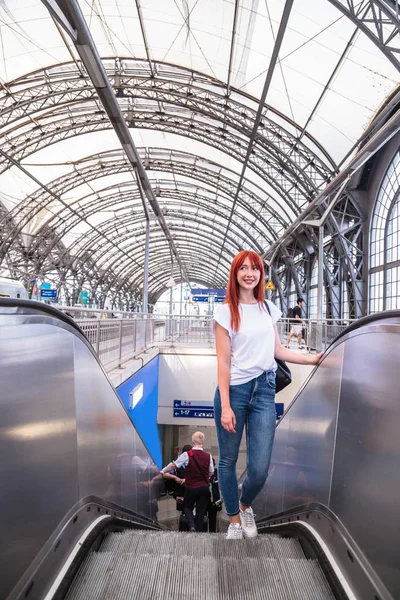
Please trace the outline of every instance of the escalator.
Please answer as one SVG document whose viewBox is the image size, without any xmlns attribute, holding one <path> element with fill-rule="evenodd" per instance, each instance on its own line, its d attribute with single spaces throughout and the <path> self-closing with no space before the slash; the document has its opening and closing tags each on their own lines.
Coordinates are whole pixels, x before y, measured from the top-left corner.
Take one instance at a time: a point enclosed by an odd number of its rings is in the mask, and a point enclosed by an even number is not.
<svg viewBox="0 0 400 600">
<path fill-rule="evenodd" d="M 228 542 L 223 534 L 185 534 L 173 532 L 149 533 L 131 531 L 109 534 L 97 551 L 88 554 L 67 595 L 65 600 L 81 600 L 85 598 L 111 598 L 115 599 L 142 598 L 175 598 L 215 600 L 237 598 L 252 600 L 271 599 L 306 600 L 313 599 L 336 600 L 317 559 L 307 559 L 299 541 L 274 535 L 262 535 L 255 540 Z"/>
<path fill-rule="evenodd" d="M 7 484 L 0 498 L 2 521 L 2 546 L 0 550 L 0 598 L 10 600 L 166 598 L 328 600 L 332 599 L 393 600 L 400 597 L 400 575 L 397 538 L 400 504 L 399 457 L 400 408 L 396 372 L 400 346 L 400 312 L 391 312 L 364 319 L 344 332 L 333 344 L 278 424 L 269 478 L 254 507 L 260 534 L 256 540 L 227 541 L 223 534 L 186 534 L 163 530 L 157 522 L 158 471 L 87 340 L 72 319 L 47 306 L 33 302 L 0 300 L 0 368 L 2 423 L 0 428 L 1 480 Z"/>
</svg>

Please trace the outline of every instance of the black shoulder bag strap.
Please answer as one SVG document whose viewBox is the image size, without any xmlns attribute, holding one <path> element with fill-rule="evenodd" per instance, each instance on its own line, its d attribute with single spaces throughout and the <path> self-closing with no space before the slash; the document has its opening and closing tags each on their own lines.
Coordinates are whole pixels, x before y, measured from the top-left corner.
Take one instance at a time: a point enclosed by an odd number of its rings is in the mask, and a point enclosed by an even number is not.
<svg viewBox="0 0 400 600">
<path fill-rule="evenodd" d="M 199 474 L 204 480 L 205 478 L 205 477 L 203 473 L 201 471 L 200 466 L 195 457 L 195 452 L 192 450 L 190 450 L 188 454 L 188 456 L 192 458 L 197 468 Z M 207 477 L 206 485 L 209 485 L 209 480 Z"/>
<path fill-rule="evenodd" d="M 290 384 L 292 380 L 291 372 L 285 361 L 275 358 L 275 361 L 277 365 L 276 376 L 276 394 Z M 271 318 L 272 319 L 271 312 L 267 301 L 263 301 Z"/>
</svg>

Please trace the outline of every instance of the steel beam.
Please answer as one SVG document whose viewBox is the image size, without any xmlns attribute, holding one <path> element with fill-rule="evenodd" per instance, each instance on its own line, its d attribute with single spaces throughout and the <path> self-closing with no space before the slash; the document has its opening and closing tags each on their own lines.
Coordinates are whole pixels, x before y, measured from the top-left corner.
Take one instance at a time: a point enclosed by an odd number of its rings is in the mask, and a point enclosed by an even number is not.
<svg viewBox="0 0 400 600">
<path fill-rule="evenodd" d="M 270 86 L 284 36 L 290 15 L 294 0 L 286 0 L 281 19 L 277 36 L 275 42 L 268 69 L 266 78 L 254 122 L 240 176 L 236 194 L 232 206 L 226 229 L 226 234 L 228 232 L 244 177 L 249 161 L 254 144 L 264 108 L 266 99 Z M 224 242 L 221 249 L 222 254 L 224 250 Z"/>
<path fill-rule="evenodd" d="M 355 24 L 379 49 L 393 65 L 400 72 L 400 63 L 398 56 L 400 49 L 400 28 L 399 15 L 393 3 L 386 0 L 327 0 Z"/>
<path fill-rule="evenodd" d="M 133 168 L 137 168 L 142 187 L 153 211 L 157 218 L 175 257 L 186 279 L 187 277 L 186 270 L 180 258 L 147 176 L 128 127 L 123 116 L 113 89 L 111 85 L 78 3 L 77 0 L 59 0 L 59 8 L 77 32 L 77 38 L 73 42 L 95 88 L 102 104 Z"/>
<path fill-rule="evenodd" d="M 302 224 L 322 203 L 330 198 L 347 179 L 355 173 L 383 146 L 400 130 L 400 109 L 396 113 L 365 145 L 349 163 L 306 208 L 285 231 L 278 241 L 271 245 L 264 253 L 263 258 L 266 259 L 273 254 L 275 250 L 278 246 L 282 247 L 289 242 L 291 238 Z"/>
</svg>

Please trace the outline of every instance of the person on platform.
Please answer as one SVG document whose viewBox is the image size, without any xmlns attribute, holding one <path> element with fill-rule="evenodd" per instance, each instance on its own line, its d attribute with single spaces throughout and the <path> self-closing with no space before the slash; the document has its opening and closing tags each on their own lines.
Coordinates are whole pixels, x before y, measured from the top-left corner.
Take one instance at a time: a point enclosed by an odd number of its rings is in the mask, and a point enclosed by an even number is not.
<svg viewBox="0 0 400 600">
<path fill-rule="evenodd" d="M 192 449 L 187 452 L 183 452 L 179 457 L 161 470 L 162 475 L 176 470 L 181 467 L 185 468 L 185 488 L 184 511 L 190 531 L 202 532 L 204 518 L 210 498 L 209 482 L 210 478 L 214 471 L 212 456 L 203 449 L 205 435 L 199 431 L 193 434 L 192 439 Z M 196 513 L 195 518 L 193 511 L 196 506 Z"/>
</svg>

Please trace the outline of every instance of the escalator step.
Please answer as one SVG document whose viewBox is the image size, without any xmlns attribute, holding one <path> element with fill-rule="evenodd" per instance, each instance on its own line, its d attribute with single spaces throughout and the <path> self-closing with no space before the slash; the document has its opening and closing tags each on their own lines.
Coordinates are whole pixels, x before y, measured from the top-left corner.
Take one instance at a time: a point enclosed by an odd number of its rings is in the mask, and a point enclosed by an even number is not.
<svg viewBox="0 0 400 600">
<path fill-rule="evenodd" d="M 197 600 L 202 597 L 211 600 L 228 600 L 232 599 L 249 600 L 333 600 L 335 599 L 316 560 L 300 559 L 243 558 L 245 559 L 207 557 L 143 554 L 124 554 L 120 555 L 104 552 L 90 554 L 82 566 L 65 600 L 130 600 L 134 599 L 147 600 L 161 600 L 167 598 L 178 600 Z M 193 544 L 197 542 L 197 536 L 192 536 Z"/>
<path fill-rule="evenodd" d="M 225 534 L 196 534 L 196 544 L 193 543 L 193 534 L 173 532 L 144 533 L 140 531 L 128 531 L 128 532 L 108 534 L 99 551 L 122 553 L 135 553 L 160 554 L 180 556 L 192 556 L 200 557 L 205 556 L 242 558 L 256 556 L 261 556 L 273 558 L 304 558 L 303 550 L 297 540 L 268 535 L 260 535 L 254 540 L 242 540 L 242 544 L 226 544 Z"/>
</svg>

